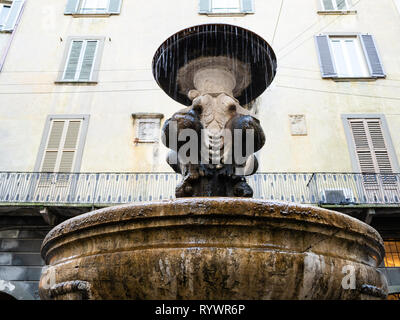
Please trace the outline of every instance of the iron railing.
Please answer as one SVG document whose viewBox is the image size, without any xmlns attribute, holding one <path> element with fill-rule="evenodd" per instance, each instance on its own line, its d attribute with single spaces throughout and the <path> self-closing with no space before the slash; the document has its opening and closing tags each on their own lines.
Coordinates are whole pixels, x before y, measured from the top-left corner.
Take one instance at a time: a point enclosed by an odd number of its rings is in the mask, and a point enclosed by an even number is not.
<svg viewBox="0 0 400 320">
<path fill-rule="evenodd" d="M 173 198 L 176 185 L 181 180 L 180 176 L 174 173 L 42 173 L 0 172 L 0 203 L 14 204 L 25 203 L 39 204 L 108 205 L 145 201 L 152 201 Z M 400 204 L 400 174 L 385 174 L 327 173 L 259 173 L 247 178 L 254 191 L 254 198 L 312 204 L 356 205 L 361 204 L 381 204 L 385 205 Z"/>
</svg>

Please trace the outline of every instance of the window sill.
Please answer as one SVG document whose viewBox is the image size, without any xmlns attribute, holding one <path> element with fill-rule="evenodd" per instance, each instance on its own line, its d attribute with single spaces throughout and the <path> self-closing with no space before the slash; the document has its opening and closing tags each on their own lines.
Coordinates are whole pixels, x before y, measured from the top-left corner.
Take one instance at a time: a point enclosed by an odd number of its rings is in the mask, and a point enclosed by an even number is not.
<svg viewBox="0 0 400 320">
<path fill-rule="evenodd" d="M 137 144 L 149 144 L 158 143 L 158 141 L 154 140 L 148 141 L 150 140 L 137 140 L 137 138 L 135 138 L 134 143 Z"/>
<path fill-rule="evenodd" d="M 342 15 L 353 14 L 357 14 L 357 11 L 355 10 L 327 10 L 325 11 L 317 11 L 318 14 L 323 15 Z"/>
<path fill-rule="evenodd" d="M 374 77 L 330 77 L 328 78 L 323 78 L 326 79 L 330 79 L 336 82 L 370 82 L 375 81 L 380 78 Z"/>
<path fill-rule="evenodd" d="M 85 18 L 102 17 L 110 17 L 111 15 L 115 15 L 114 13 L 110 14 L 112 13 L 74 13 L 72 14 L 68 13 L 63 15 L 70 15 L 75 18 Z"/>
<path fill-rule="evenodd" d="M 64 85 L 94 85 L 98 84 L 98 81 L 72 81 L 62 80 L 58 80 L 54 82 L 55 84 Z"/>
<path fill-rule="evenodd" d="M 254 12 L 247 12 L 229 13 L 217 13 L 208 12 L 204 13 L 198 13 L 201 15 L 206 15 L 212 17 L 241 17 L 250 14 L 254 14 Z"/>
</svg>

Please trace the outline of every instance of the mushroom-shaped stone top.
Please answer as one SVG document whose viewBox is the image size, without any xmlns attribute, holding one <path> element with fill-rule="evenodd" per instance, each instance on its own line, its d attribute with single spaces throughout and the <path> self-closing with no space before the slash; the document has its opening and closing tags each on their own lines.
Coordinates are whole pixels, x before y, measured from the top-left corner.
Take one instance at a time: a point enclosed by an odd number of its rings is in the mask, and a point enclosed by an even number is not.
<svg viewBox="0 0 400 320">
<path fill-rule="evenodd" d="M 237 98 L 241 105 L 245 105 L 261 95 L 274 79 L 277 65 L 274 51 L 266 41 L 256 34 L 241 27 L 224 24 L 204 24 L 185 29 L 168 38 L 158 49 L 154 55 L 152 67 L 154 78 L 162 89 L 173 99 L 185 105 L 191 105 L 191 101 L 188 97 L 188 91 L 195 89 L 201 92 L 213 93 L 212 91 L 224 92 Z"/>
</svg>

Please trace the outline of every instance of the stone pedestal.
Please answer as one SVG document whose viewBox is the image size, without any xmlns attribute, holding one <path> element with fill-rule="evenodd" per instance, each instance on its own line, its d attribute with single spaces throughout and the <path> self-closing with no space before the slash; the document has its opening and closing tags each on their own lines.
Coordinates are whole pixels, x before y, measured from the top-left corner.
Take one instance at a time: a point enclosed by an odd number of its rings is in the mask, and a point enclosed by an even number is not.
<svg viewBox="0 0 400 320">
<path fill-rule="evenodd" d="M 240 198 L 185 198 L 168 201 L 132 204 L 98 210 L 66 221 L 55 228 L 47 235 L 42 248 L 42 255 L 48 265 L 40 281 L 40 294 L 42 299 L 384 299 L 387 293 L 386 279 L 376 270 L 384 255 L 382 239 L 373 228 L 353 218 L 333 211 L 307 206 Z"/>
</svg>

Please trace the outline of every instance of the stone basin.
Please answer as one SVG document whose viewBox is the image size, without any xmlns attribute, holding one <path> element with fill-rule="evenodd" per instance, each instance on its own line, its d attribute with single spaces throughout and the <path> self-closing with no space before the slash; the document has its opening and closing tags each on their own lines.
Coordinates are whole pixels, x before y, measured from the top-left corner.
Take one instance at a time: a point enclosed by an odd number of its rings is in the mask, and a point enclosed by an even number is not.
<svg viewBox="0 0 400 320">
<path fill-rule="evenodd" d="M 277 202 L 240 198 L 184 198 L 150 203 L 137 203 L 102 209 L 67 220 L 50 231 L 42 244 L 42 255 L 48 267 L 43 271 L 39 291 L 42 299 L 257 299 L 384 299 L 387 294 L 386 278 L 376 269 L 384 257 L 383 241 L 377 232 L 365 223 L 340 213 L 316 207 Z M 351 283 L 344 278 L 346 273 L 354 278 L 354 287 L 341 285 Z"/>
</svg>

